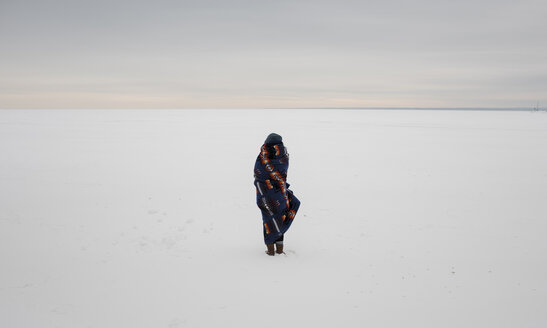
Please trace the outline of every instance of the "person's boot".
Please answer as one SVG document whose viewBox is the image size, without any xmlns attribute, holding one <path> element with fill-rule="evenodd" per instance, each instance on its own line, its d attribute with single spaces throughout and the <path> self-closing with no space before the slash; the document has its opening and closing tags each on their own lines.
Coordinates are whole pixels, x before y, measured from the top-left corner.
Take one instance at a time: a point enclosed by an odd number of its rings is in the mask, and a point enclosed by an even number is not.
<svg viewBox="0 0 547 328">
<path fill-rule="evenodd" d="M 283 243 L 281 242 L 277 242 L 276 245 L 276 253 L 279 254 L 283 254 Z"/>
<path fill-rule="evenodd" d="M 272 256 L 276 255 L 275 254 L 274 249 L 274 244 L 269 244 L 265 245 L 267 246 L 266 254 Z"/>
</svg>

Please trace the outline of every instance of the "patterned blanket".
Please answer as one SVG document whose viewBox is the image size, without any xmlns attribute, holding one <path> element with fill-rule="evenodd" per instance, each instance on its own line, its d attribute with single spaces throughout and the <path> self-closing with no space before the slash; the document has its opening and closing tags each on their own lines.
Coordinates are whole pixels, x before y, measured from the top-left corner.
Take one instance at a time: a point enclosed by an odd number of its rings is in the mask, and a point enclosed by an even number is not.
<svg viewBox="0 0 547 328">
<path fill-rule="evenodd" d="M 255 179 L 254 183 L 257 193 L 257 204 L 262 213 L 264 229 L 264 238 L 266 244 L 272 244 L 284 234 L 290 227 L 300 205 L 300 201 L 295 197 L 292 191 L 288 189 L 290 185 L 286 182 L 289 163 L 289 156 L 283 143 L 273 145 L 265 144 L 263 145 L 255 163 L 254 172 Z"/>
</svg>

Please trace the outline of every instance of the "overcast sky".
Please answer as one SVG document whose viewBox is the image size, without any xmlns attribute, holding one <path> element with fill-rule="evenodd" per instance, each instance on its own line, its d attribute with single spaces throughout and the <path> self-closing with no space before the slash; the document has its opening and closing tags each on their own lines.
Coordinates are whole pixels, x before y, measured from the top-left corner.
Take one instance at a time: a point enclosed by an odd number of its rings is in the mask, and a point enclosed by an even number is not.
<svg viewBox="0 0 547 328">
<path fill-rule="evenodd" d="M 547 0 L 503 0 L 323 1 L 201 0 L 197 1 L 41 0 L 0 0 L 0 108 L 248 108 L 303 107 L 531 107 L 538 101 L 547 106 Z"/>
</svg>

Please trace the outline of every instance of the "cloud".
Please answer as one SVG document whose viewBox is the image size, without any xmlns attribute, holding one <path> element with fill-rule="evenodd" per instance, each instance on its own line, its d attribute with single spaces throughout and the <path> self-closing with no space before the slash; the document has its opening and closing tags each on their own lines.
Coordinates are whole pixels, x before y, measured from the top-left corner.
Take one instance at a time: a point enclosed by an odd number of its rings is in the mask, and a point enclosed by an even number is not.
<svg viewBox="0 0 547 328">
<path fill-rule="evenodd" d="M 0 107 L 131 107 L 141 104 L 152 107 L 258 107 L 369 106 L 473 106 L 502 107 L 525 106 L 537 100 L 544 102 L 547 67 L 546 23 L 547 5 L 541 1 L 412 1 L 158 1 L 3 1 L 0 7 Z"/>
</svg>

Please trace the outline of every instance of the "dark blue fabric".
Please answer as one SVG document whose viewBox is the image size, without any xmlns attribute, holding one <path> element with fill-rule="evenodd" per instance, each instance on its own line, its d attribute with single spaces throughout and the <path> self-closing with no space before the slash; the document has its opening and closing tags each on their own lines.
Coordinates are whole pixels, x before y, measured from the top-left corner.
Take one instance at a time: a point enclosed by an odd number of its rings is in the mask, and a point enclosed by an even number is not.
<svg viewBox="0 0 547 328">
<path fill-rule="evenodd" d="M 264 229 L 264 238 L 266 244 L 272 244 L 282 236 L 289 228 L 300 206 L 300 202 L 289 189 L 289 184 L 286 182 L 289 163 L 289 156 L 283 143 L 273 145 L 265 144 L 261 147 L 261 151 L 255 163 L 254 172 L 255 179 L 254 184 L 256 188 L 257 196 L 257 204 L 261 211 Z"/>
<path fill-rule="evenodd" d="M 270 144 L 270 145 L 282 143 L 282 137 L 279 135 L 275 133 L 270 133 L 264 143 L 266 144 Z"/>
</svg>

